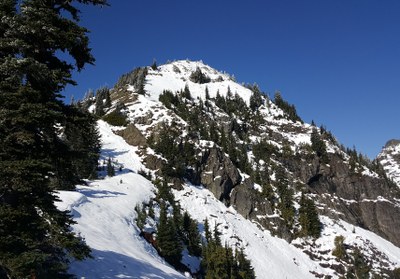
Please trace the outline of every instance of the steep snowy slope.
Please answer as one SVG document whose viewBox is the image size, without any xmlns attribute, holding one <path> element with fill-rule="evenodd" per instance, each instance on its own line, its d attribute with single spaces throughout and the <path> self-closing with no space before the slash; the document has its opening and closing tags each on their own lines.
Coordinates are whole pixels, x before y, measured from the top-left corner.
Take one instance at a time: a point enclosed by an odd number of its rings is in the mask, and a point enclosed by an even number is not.
<svg viewBox="0 0 400 279">
<path fill-rule="evenodd" d="M 389 178 L 391 178 L 400 188 L 400 140 L 391 140 L 386 143 L 386 144 L 380 153 L 377 157 L 377 158 L 383 167 L 387 174 Z"/>
<path fill-rule="evenodd" d="M 137 174 L 137 170 L 141 169 L 142 165 L 136 152 L 137 148 L 129 145 L 120 137 L 113 133 L 110 126 L 103 121 L 99 121 L 102 145 L 102 159 L 106 160 L 110 158 L 124 168 L 115 176 L 89 182 L 87 186 L 78 186 L 76 192 L 60 191 L 59 196 L 61 200 L 57 205 L 61 210 L 70 210 L 77 224 L 73 226 L 74 230 L 81 235 L 92 249 L 93 259 L 72 263 L 70 272 L 81 278 L 93 279 L 102 278 L 185 278 L 168 265 L 158 256 L 156 251 L 145 240 L 139 236 L 139 231 L 135 223 L 136 213 L 134 209 L 135 205 L 140 204 L 153 196 L 154 187 L 148 180 Z"/>
</svg>

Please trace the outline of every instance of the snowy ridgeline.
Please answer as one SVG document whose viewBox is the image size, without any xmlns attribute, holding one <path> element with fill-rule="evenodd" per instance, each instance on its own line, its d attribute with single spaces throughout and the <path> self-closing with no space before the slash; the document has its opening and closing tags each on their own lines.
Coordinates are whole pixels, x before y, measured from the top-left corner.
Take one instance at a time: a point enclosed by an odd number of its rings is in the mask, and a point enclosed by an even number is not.
<svg viewBox="0 0 400 279">
<path fill-rule="evenodd" d="M 76 192 L 62 191 L 58 194 L 61 200 L 57 205 L 60 209 L 70 210 L 76 223 L 72 228 L 84 238 L 92 250 L 93 259 L 72 263 L 70 271 L 79 278 L 185 278 L 185 275 L 179 273 L 160 258 L 154 248 L 139 236 L 139 230 L 135 223 L 136 213 L 134 209 L 136 205 L 148 201 L 154 194 L 155 187 L 151 182 L 138 174 L 138 170 L 147 170 L 136 153 L 137 148 L 129 145 L 120 137 L 114 134 L 111 127 L 103 121 L 98 121 L 103 146 L 102 151 L 102 159 L 112 158 L 123 169 L 116 176 L 88 182 L 88 186 L 78 186 Z M 200 224 L 199 229 L 204 235 L 202 222 L 207 217 L 211 226 L 217 225 L 222 234 L 222 240 L 230 245 L 242 247 L 251 261 L 258 278 L 315 278 L 315 274 L 322 274 L 337 277 L 332 269 L 322 267 L 320 263 L 336 263 L 330 251 L 320 260 L 313 260 L 295 245 L 273 236 L 267 231 L 263 231 L 257 225 L 237 214 L 233 208 L 228 208 L 213 197 L 212 193 L 201 187 L 186 185 L 183 190 L 173 192 L 183 209 L 188 211 Z M 322 215 L 321 220 L 324 225 L 321 238 L 317 240 L 312 249 L 323 251 L 333 250 L 335 236 L 343 234 L 346 243 L 355 243 L 362 247 L 372 242 L 378 252 L 386 255 L 388 265 L 393 268 L 400 265 L 400 249 L 389 242 L 374 234 L 343 222 L 336 222 Z M 190 262 L 186 256 L 183 261 Z"/>
</svg>

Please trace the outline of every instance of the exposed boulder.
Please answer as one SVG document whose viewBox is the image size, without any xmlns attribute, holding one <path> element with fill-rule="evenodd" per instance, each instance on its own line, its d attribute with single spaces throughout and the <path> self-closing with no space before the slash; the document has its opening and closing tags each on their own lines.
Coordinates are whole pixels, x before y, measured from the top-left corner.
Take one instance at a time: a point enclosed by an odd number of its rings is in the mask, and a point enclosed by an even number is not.
<svg viewBox="0 0 400 279">
<path fill-rule="evenodd" d="M 147 147 L 147 144 L 146 139 L 141 132 L 134 124 L 129 124 L 125 129 L 120 131 L 115 131 L 117 132 L 115 133 L 124 138 L 125 141 L 129 144 L 135 146 L 143 147 Z"/>
</svg>

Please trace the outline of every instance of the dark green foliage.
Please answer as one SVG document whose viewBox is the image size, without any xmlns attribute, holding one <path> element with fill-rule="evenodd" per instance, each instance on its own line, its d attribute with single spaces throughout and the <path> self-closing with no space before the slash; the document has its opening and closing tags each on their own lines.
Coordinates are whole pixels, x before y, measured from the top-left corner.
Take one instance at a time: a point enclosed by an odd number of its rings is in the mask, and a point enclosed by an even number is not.
<svg viewBox="0 0 400 279">
<path fill-rule="evenodd" d="M 205 236 L 207 243 L 210 243 L 212 239 L 212 236 L 211 231 L 209 225 L 208 219 L 206 218 L 204 222 L 204 226 Z"/>
<path fill-rule="evenodd" d="M 152 65 L 151 66 L 152 70 L 156 71 L 157 69 L 157 62 L 154 58 Z"/>
<path fill-rule="evenodd" d="M 335 247 L 334 248 L 332 251 L 332 255 L 339 259 L 339 260 L 343 260 L 346 256 L 346 251 L 344 243 L 345 238 L 341 235 L 335 237 L 334 242 Z"/>
<path fill-rule="evenodd" d="M 140 229 L 142 230 L 143 229 L 145 224 L 146 224 L 147 212 L 146 214 L 145 206 L 136 205 L 135 208 L 135 210 L 137 214 L 136 223 L 139 228 Z"/>
<path fill-rule="evenodd" d="M 95 114 L 99 117 L 103 116 L 105 112 L 105 108 L 109 108 L 111 106 L 110 89 L 106 87 L 102 87 L 96 91 L 95 106 Z"/>
<path fill-rule="evenodd" d="M 226 105 L 225 98 L 220 95 L 219 90 L 218 90 L 216 95 L 215 102 L 216 106 L 220 108 L 225 111 L 226 107 Z"/>
<path fill-rule="evenodd" d="M 0 159 L 0 265 L 7 278 L 68 278 L 68 262 L 74 259 L 81 260 L 89 255 L 90 250 L 71 230 L 72 218 L 64 212 L 59 211 L 55 206 L 54 186 L 51 182 L 61 178 L 60 174 L 63 168 L 74 167 L 73 163 L 69 161 L 71 148 L 60 137 L 63 124 L 67 122 L 66 112 L 68 106 L 61 101 L 61 93 L 67 84 L 76 84 L 71 78 L 72 71 L 76 68 L 79 72 L 86 64 L 95 62 L 88 45 L 87 29 L 78 26 L 78 1 L 87 4 L 103 4 L 104 0 L 72 1 L 57 1 L 25 0 L 18 1 L 6 0 L 1 2 L 0 15 L 1 20 L 0 27 Z M 58 165 L 59 147 L 63 148 L 63 153 L 66 157 L 65 161 Z"/>
<path fill-rule="evenodd" d="M 173 265 L 179 264 L 182 257 L 182 246 L 179 239 L 179 235 L 175 224 L 172 218 L 167 216 L 167 209 L 165 203 L 162 202 L 160 206 L 160 215 L 159 222 L 157 228 L 157 244 L 160 251 L 161 256 L 164 257 L 167 262 Z"/>
<path fill-rule="evenodd" d="M 149 204 L 148 215 L 150 218 L 155 219 L 155 214 L 153 206 L 153 201 L 151 200 Z"/>
<path fill-rule="evenodd" d="M 311 146 L 314 152 L 316 152 L 317 156 L 321 158 L 324 162 L 327 162 L 327 156 L 326 145 L 324 141 L 322 139 L 320 134 L 316 128 L 313 128 L 311 135 Z"/>
<path fill-rule="evenodd" d="M 255 278 L 254 270 L 253 269 L 251 265 L 251 263 L 246 257 L 242 248 L 240 251 L 236 251 L 236 259 L 238 263 L 238 274 L 239 276 L 235 278 L 248 279 Z"/>
<path fill-rule="evenodd" d="M 400 279 L 400 268 L 395 268 L 392 272 L 391 277 L 389 278 L 396 279 Z"/>
<path fill-rule="evenodd" d="M 206 85 L 205 92 L 205 96 L 206 100 L 209 100 L 210 99 L 208 87 Z"/>
<path fill-rule="evenodd" d="M 163 103 L 168 109 L 171 109 L 172 107 L 172 105 L 176 107 L 179 103 L 179 98 L 174 94 L 170 91 L 168 90 L 164 90 L 162 94 L 160 94 L 159 99 L 159 101 Z"/>
<path fill-rule="evenodd" d="M 262 139 L 261 141 L 255 144 L 253 144 L 253 155 L 255 156 L 255 160 L 258 162 L 259 160 L 263 160 L 264 162 L 268 162 L 273 154 L 279 153 L 277 147 L 267 142 L 266 140 Z"/>
<path fill-rule="evenodd" d="M 174 202 L 174 197 L 168 184 L 166 180 L 161 181 L 157 181 L 153 184 L 155 184 L 157 188 L 157 199 L 160 203 L 162 199 L 165 203 L 167 201 L 171 204 L 175 203 Z"/>
<path fill-rule="evenodd" d="M 274 205 L 275 197 L 273 189 L 271 185 L 272 184 L 267 183 L 263 183 L 265 184 L 262 184 L 262 190 L 261 194 L 263 198 L 267 199 L 271 204 L 272 205 Z"/>
<path fill-rule="evenodd" d="M 263 99 L 262 94 L 258 86 L 256 84 L 252 86 L 247 86 L 253 93 L 250 98 L 250 108 L 253 112 L 257 110 L 263 103 Z"/>
<path fill-rule="evenodd" d="M 70 149 L 72 158 L 71 159 L 73 168 L 79 178 L 87 178 L 92 179 L 97 178 L 97 170 L 100 150 L 101 146 L 99 133 L 97 129 L 95 118 L 87 112 L 77 107 L 69 107 L 66 113 L 67 117 L 64 133 L 64 140 Z"/>
<path fill-rule="evenodd" d="M 283 100 L 281 95 L 280 92 L 276 92 L 274 98 L 274 103 L 287 114 L 288 119 L 292 120 L 293 121 L 298 121 L 302 122 L 301 118 L 297 115 L 296 109 L 294 105 L 290 105 L 287 101 Z"/>
<path fill-rule="evenodd" d="M 163 174 L 169 177 L 174 177 L 181 178 L 185 177 L 186 173 L 186 169 L 188 165 L 195 164 L 195 152 L 194 145 L 187 140 L 183 142 L 181 139 L 178 143 L 179 137 L 174 127 L 169 127 L 165 125 L 160 128 L 157 140 L 153 140 L 150 144 L 153 149 L 158 153 L 162 154 L 168 161 L 161 169 Z"/>
<path fill-rule="evenodd" d="M 189 78 L 192 82 L 196 83 L 200 83 L 201 84 L 210 82 L 210 78 L 202 72 L 200 68 L 198 66 L 194 72 L 193 71 Z"/>
<path fill-rule="evenodd" d="M 368 264 L 364 256 L 359 249 L 359 248 L 355 247 L 353 252 L 352 255 L 353 259 L 352 264 L 353 264 L 348 271 L 348 275 L 353 275 L 358 279 L 369 279 L 370 277 L 371 266 Z"/>
<path fill-rule="evenodd" d="M 109 124 L 115 126 L 126 126 L 128 123 L 128 121 L 125 114 L 122 112 L 116 109 L 111 112 L 105 115 L 101 118 Z"/>
<path fill-rule="evenodd" d="M 218 107 L 231 116 L 234 114 L 239 117 L 245 120 L 249 119 L 250 112 L 248 107 L 242 98 L 237 94 L 236 93 L 233 97 L 231 92 L 229 86 L 227 96 L 226 98 L 223 97 L 217 92 L 215 103 Z"/>
<path fill-rule="evenodd" d="M 219 237 L 220 233 L 215 226 L 214 233 L 214 239 L 211 235 L 208 225 L 207 219 L 205 222 L 205 230 L 207 242 L 207 246 L 203 245 L 203 253 L 201 265 L 204 273 L 204 278 L 217 278 L 236 279 L 243 278 L 250 279 L 255 278 L 255 274 L 250 262 L 246 257 L 243 250 L 237 251 L 234 254 L 232 249 L 226 245 L 222 247 Z"/>
<path fill-rule="evenodd" d="M 107 175 L 111 177 L 114 176 L 115 176 L 115 170 L 114 165 L 110 157 L 109 156 L 107 163 L 107 168 L 106 166 L 107 174 Z"/>
<path fill-rule="evenodd" d="M 130 72 L 126 74 L 122 75 L 115 86 L 116 87 L 121 87 L 126 88 L 127 85 L 132 85 L 138 94 L 144 95 L 146 93 L 144 89 L 145 84 L 145 80 L 148 73 L 148 71 L 146 67 L 142 68 L 139 67 Z"/>
<path fill-rule="evenodd" d="M 108 87 L 102 87 L 96 91 L 96 102 L 98 98 L 100 100 L 101 100 L 105 108 L 107 108 L 111 107 L 112 103 L 111 105 L 110 90 Z"/>
<path fill-rule="evenodd" d="M 185 212 L 182 219 L 183 241 L 184 243 L 187 247 L 189 254 L 198 257 L 200 257 L 202 253 L 201 242 L 200 234 L 199 234 L 197 222 L 191 218 L 189 214 Z"/>
<path fill-rule="evenodd" d="M 186 84 L 182 93 L 182 97 L 186 98 L 186 99 L 190 100 L 192 99 L 190 91 L 188 85 Z"/>
<path fill-rule="evenodd" d="M 300 200 L 299 217 L 299 221 L 301 228 L 300 234 L 303 236 L 310 236 L 314 238 L 317 238 L 321 235 L 322 225 L 319 219 L 315 204 L 312 200 L 306 197 L 303 192 Z"/>
<path fill-rule="evenodd" d="M 293 203 L 293 190 L 289 186 L 289 182 L 286 176 L 285 171 L 282 167 L 278 167 L 275 174 L 276 180 L 276 186 L 280 201 L 279 200 L 278 207 L 281 211 L 282 217 L 285 221 L 288 227 L 292 227 L 295 213 L 295 209 Z"/>
<path fill-rule="evenodd" d="M 97 178 L 97 169 L 100 150 L 100 142 L 95 120 L 93 116 L 87 112 L 80 109 L 74 106 L 69 106 L 64 108 L 65 120 L 64 118 L 62 137 L 57 138 L 55 142 L 57 153 L 54 157 L 52 164 L 54 168 L 54 174 L 50 179 L 52 188 L 70 190 L 74 189 L 75 185 L 81 182 L 86 178 Z"/>
</svg>

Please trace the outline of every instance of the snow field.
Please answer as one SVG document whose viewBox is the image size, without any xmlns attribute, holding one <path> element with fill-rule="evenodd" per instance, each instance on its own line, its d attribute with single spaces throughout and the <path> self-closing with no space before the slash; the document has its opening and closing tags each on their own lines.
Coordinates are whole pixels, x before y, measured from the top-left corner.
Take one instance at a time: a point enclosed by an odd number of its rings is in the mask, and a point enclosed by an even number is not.
<svg viewBox="0 0 400 279">
<path fill-rule="evenodd" d="M 116 171 L 116 176 L 89 182 L 87 186 L 77 186 L 77 192 L 60 191 L 58 195 L 62 201 L 56 204 L 61 210 L 70 210 L 77 224 L 73 226 L 74 231 L 84 238 L 86 242 L 92 249 L 93 258 L 80 262 L 75 262 L 71 264 L 70 272 L 82 278 L 186 278 L 169 266 L 145 240 L 139 236 L 139 231 L 135 223 L 136 213 L 134 209 L 135 205 L 149 200 L 153 195 L 154 186 L 147 180 L 135 172 L 143 167 L 135 152 L 136 148 L 128 145 L 123 139 L 113 133 L 110 126 L 102 121 L 98 121 L 103 146 L 102 155 L 104 159 L 110 157 L 117 163 L 124 166 L 122 172 Z"/>
</svg>

